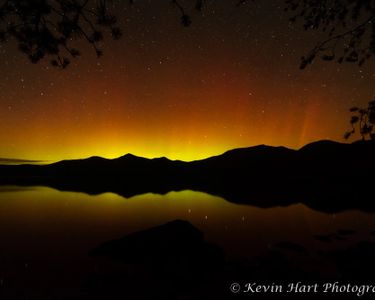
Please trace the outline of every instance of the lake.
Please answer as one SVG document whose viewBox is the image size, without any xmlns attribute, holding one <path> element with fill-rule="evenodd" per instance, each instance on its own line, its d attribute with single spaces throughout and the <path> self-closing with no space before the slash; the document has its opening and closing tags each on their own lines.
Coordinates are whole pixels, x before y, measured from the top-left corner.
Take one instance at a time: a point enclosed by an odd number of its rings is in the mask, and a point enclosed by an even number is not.
<svg viewBox="0 0 375 300">
<path fill-rule="evenodd" d="M 105 241 L 122 237 L 127 234 L 158 225 L 177 219 L 187 220 L 203 232 L 206 240 L 220 246 L 228 258 L 238 261 L 250 259 L 270 249 L 277 248 L 288 242 L 299 245 L 311 252 L 326 251 L 349 247 L 359 241 L 373 239 L 371 233 L 375 228 L 374 214 L 357 211 L 346 211 L 335 214 L 331 214 L 315 211 L 301 204 L 264 209 L 248 205 L 240 205 L 231 203 L 222 198 L 204 193 L 186 190 L 173 192 L 162 195 L 150 193 L 127 198 L 111 193 L 107 193 L 93 196 L 82 193 L 60 191 L 44 187 L 28 187 L 2 186 L 0 190 L 0 287 L 7 296 L 14 292 L 20 295 L 26 290 L 29 296 L 33 294 L 39 296 L 50 289 L 58 287 L 64 290 L 78 288 L 96 267 L 96 260 L 87 256 L 90 250 Z"/>
</svg>

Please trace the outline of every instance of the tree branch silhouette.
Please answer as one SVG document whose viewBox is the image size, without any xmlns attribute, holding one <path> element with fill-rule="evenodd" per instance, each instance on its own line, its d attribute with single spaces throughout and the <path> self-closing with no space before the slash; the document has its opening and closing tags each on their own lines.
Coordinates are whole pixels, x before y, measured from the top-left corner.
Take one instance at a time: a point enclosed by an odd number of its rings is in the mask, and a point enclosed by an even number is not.
<svg viewBox="0 0 375 300">
<path fill-rule="evenodd" d="M 96 1 L 94 6 L 93 1 L 89 0 L 81 1 L 75 0 L 6 0 L 0 4 L 0 42 L 6 42 L 10 39 L 14 38 L 17 42 L 19 50 L 29 58 L 31 62 L 36 63 L 47 56 L 52 57 L 51 64 L 58 67 L 63 68 L 67 67 L 70 62 L 70 58 L 78 57 L 81 51 L 71 46 L 72 40 L 83 38 L 91 45 L 97 56 L 102 55 L 102 51 L 99 45 L 103 38 L 103 30 L 110 31 L 112 38 L 117 39 L 121 37 L 121 31 L 117 24 L 117 20 L 115 16 L 110 13 L 109 4 L 110 1 L 104 0 Z"/>
<path fill-rule="evenodd" d="M 302 69 L 313 62 L 318 55 L 324 60 L 329 61 L 356 63 L 361 65 L 375 54 L 375 0 L 343 0 L 339 1 L 335 0 L 286 0 L 287 5 L 286 10 L 294 14 L 290 19 L 291 23 L 302 19 L 304 30 L 320 30 L 324 32 L 328 32 L 327 38 L 317 44 L 307 55 L 302 57 L 300 67 Z"/>
<path fill-rule="evenodd" d="M 360 135 L 362 140 L 366 140 L 368 138 L 375 141 L 375 135 L 373 131 L 375 124 L 375 100 L 368 102 L 368 108 L 363 108 L 353 107 L 349 110 L 352 114 L 350 121 L 351 126 L 351 130 L 345 133 L 344 136 L 345 139 L 349 139 L 352 135 L 356 133 L 357 129 Z"/>
<path fill-rule="evenodd" d="M 121 30 L 118 25 L 117 17 L 111 13 L 110 4 L 115 1 L 105 0 L 0 0 L 0 42 L 4 43 L 13 38 L 17 41 L 19 50 L 25 54 L 29 58 L 31 62 L 36 63 L 46 57 L 52 57 L 51 64 L 56 67 L 65 68 L 69 65 L 70 59 L 80 55 L 80 51 L 71 46 L 72 42 L 77 39 L 82 39 L 90 44 L 98 57 L 103 54 L 102 50 L 99 44 L 104 38 L 104 32 L 109 30 L 113 39 L 119 39 L 122 34 Z M 181 14 L 181 24 L 188 27 L 191 23 L 191 18 L 182 4 L 177 0 L 167 0 L 177 7 Z M 192 0 L 195 5 L 194 9 L 201 12 L 206 0 Z M 129 0 L 128 4 L 133 5 L 135 1 Z"/>
<path fill-rule="evenodd" d="M 17 41 L 19 49 L 35 64 L 45 57 L 52 57 L 51 64 L 64 69 L 70 62 L 70 59 L 80 55 L 80 51 L 70 45 L 77 39 L 82 39 L 91 45 L 97 56 L 101 56 L 103 52 L 99 44 L 104 38 L 104 32 L 109 31 L 113 39 L 119 39 L 122 35 L 115 14 L 111 13 L 111 5 L 114 0 L 0 0 L 0 42 L 5 42 L 12 38 Z M 304 68 L 311 63 L 319 56 L 324 60 L 331 61 L 357 63 L 361 65 L 375 53 L 375 0 L 285 0 L 286 6 L 285 10 L 293 15 L 289 20 L 294 23 L 302 19 L 304 30 L 321 30 L 328 33 L 326 38 L 321 41 L 311 49 L 308 54 L 302 57 L 300 67 Z M 194 4 L 194 10 L 201 12 L 206 4 L 206 0 L 165 0 L 171 2 L 178 10 L 181 15 L 181 22 L 183 26 L 189 26 L 192 21 L 185 3 Z M 239 6 L 255 0 L 232 0 L 234 5 Z M 136 4 L 135 0 L 124 2 L 130 5 Z"/>
</svg>

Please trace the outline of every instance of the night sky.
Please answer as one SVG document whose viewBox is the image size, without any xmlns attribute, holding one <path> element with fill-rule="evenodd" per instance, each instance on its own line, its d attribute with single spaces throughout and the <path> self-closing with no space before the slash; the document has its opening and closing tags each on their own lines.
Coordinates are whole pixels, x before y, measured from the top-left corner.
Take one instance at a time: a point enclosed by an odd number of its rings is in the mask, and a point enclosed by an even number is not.
<svg viewBox="0 0 375 300">
<path fill-rule="evenodd" d="M 78 40 L 77 45 L 83 55 L 73 60 L 68 69 L 62 70 L 50 66 L 48 59 L 36 64 L 30 63 L 26 57 L 18 51 L 15 43 L 1 44 L 0 49 L 0 157 L 49 160 L 89 157 L 95 155 L 111 158 L 128 153 L 146 157 L 165 156 L 172 159 L 192 160 L 219 154 L 229 149 L 260 144 L 279 145 L 295 148 L 319 139 L 343 140 L 343 135 L 349 126 L 349 108 L 354 105 L 363 106 L 374 97 L 375 64 L 373 59 L 360 67 L 354 64 L 340 64 L 317 60 L 303 71 L 299 69 L 300 57 L 305 54 L 324 36 L 317 32 L 304 31 L 300 23 L 290 24 L 282 1 L 257 1 L 238 7 L 231 1 L 211 1 L 201 14 L 191 11 L 193 24 L 185 29 L 180 23 L 179 10 L 168 1 L 138 1 L 133 7 L 123 3 L 115 8 L 120 20 L 123 36 L 118 42 L 107 37 L 103 43 L 104 56 L 98 59 L 90 46 Z"/>
</svg>

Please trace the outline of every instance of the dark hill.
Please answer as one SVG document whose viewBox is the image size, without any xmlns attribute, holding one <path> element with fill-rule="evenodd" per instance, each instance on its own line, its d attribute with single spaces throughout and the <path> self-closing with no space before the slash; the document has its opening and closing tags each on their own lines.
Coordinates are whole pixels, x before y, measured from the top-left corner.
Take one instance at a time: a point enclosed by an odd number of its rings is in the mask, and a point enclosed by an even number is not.
<svg viewBox="0 0 375 300">
<path fill-rule="evenodd" d="M 259 146 L 244 148 L 235 149 L 225 152 L 224 154 L 212 157 L 202 160 L 193 162 L 194 165 L 206 166 L 219 167 L 231 167 L 242 168 L 247 166 L 251 166 L 270 163 L 270 162 L 274 162 L 287 160 L 291 160 L 297 151 L 293 150 L 283 147 L 276 147 L 261 145 Z"/>
<path fill-rule="evenodd" d="M 369 200 L 368 194 L 372 192 L 375 164 L 375 141 L 370 141 L 345 144 L 329 141 L 319 141 L 305 146 L 298 151 L 281 147 L 260 146 L 230 150 L 221 155 L 191 162 L 173 161 L 166 158 L 147 159 L 129 154 L 115 159 L 108 159 L 93 157 L 87 159 L 63 161 L 48 165 L 0 165 L 0 185 L 43 185 L 53 187 L 61 190 L 80 191 L 92 194 L 112 192 L 128 197 L 146 192 L 163 193 L 174 190 L 191 189 L 221 196 L 230 201 L 266 207 L 277 205 L 287 205 L 300 202 L 320 210 L 338 211 L 342 209 L 357 208 L 367 210 L 375 208 L 375 203 Z"/>
</svg>

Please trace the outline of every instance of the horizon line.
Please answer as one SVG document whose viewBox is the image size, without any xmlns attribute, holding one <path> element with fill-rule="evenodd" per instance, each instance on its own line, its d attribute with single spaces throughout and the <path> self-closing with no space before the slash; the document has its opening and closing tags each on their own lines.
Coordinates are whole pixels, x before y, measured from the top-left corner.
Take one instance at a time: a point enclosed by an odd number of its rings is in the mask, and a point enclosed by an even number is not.
<svg viewBox="0 0 375 300">
<path fill-rule="evenodd" d="M 0 164 L 17 164 L 40 163 L 56 163 L 61 161 L 74 160 L 82 160 L 92 158 L 100 158 L 104 159 L 111 160 L 117 159 L 127 155 L 131 155 L 139 158 L 150 159 L 158 159 L 165 158 L 171 161 L 193 162 L 206 159 L 212 157 L 219 156 L 227 152 L 238 149 L 243 149 L 252 148 L 260 146 L 263 146 L 276 148 L 281 147 L 293 150 L 297 150 L 301 149 L 307 145 L 318 142 L 327 141 L 343 144 L 350 144 L 350 142 L 341 142 L 333 140 L 325 139 L 320 140 L 316 140 L 306 144 L 301 147 L 297 148 L 293 148 L 280 145 L 277 146 L 264 144 L 259 144 L 251 146 L 240 147 L 236 148 L 232 148 L 218 154 L 197 159 L 189 160 L 176 159 L 172 159 L 166 156 L 150 157 L 140 156 L 132 153 L 128 153 L 121 155 L 117 157 L 111 158 L 95 155 L 85 157 L 81 158 L 70 158 L 55 160 L 41 160 L 14 158 L 8 158 L 0 157 Z M 352 141 L 355 142 L 357 141 Z"/>
</svg>

